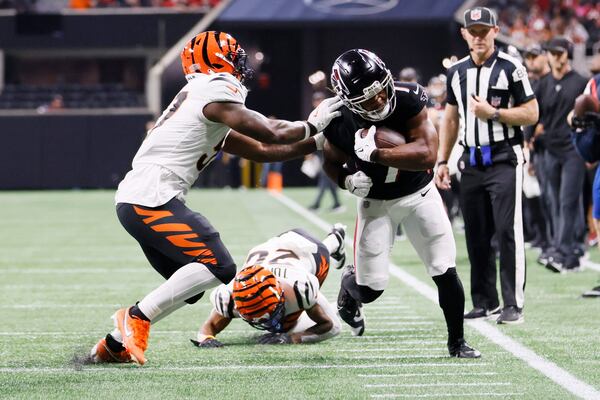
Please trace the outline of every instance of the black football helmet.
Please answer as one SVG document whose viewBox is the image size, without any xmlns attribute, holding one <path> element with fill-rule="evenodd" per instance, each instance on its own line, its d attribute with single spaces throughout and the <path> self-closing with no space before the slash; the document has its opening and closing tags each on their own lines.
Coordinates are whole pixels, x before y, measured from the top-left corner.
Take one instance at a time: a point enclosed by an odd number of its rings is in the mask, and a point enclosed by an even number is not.
<svg viewBox="0 0 600 400">
<path fill-rule="evenodd" d="M 386 67 L 382 60 L 375 54 L 367 50 L 361 49 L 353 49 L 345 52 L 336 59 L 332 68 L 331 83 L 334 90 L 348 108 L 354 113 L 369 121 L 380 121 L 389 116 L 394 110 L 396 102 L 394 84 L 391 72 Z M 387 96 L 387 103 L 378 110 L 366 110 L 361 104 L 378 94 L 381 90 L 386 90 Z"/>
</svg>

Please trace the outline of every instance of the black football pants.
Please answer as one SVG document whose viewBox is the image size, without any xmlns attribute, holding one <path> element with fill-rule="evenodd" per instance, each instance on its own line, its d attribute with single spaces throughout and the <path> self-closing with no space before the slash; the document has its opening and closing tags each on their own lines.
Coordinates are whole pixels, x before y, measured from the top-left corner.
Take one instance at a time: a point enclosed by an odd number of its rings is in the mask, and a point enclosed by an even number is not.
<svg viewBox="0 0 600 400">
<path fill-rule="evenodd" d="M 491 243 L 492 237 L 496 234 L 500 255 L 500 276 L 502 295 L 505 306 L 523 307 L 525 280 L 525 257 L 522 216 L 522 177 L 523 172 L 522 155 L 514 162 L 510 161 L 500 162 L 487 167 L 470 167 L 468 153 L 460 159 L 468 166 L 462 171 L 460 194 L 462 211 L 464 217 L 466 241 L 471 268 L 471 294 L 474 307 L 492 309 L 500 305 L 496 285 L 496 255 Z"/>
</svg>

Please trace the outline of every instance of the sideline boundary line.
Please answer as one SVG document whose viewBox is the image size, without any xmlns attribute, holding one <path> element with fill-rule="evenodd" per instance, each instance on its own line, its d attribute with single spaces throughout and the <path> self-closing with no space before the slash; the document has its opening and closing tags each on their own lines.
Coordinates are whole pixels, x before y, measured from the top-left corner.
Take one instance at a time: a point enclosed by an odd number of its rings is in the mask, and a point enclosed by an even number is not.
<svg viewBox="0 0 600 400">
<path fill-rule="evenodd" d="M 572 394 L 583 399 L 600 399 L 600 392 L 596 388 L 580 380 L 573 375 L 556 364 L 540 356 L 533 351 L 503 333 L 495 327 L 484 321 L 466 321 L 469 326 L 494 343 L 528 364 L 532 368 L 538 371 Z M 394 264 L 390 262 L 390 273 L 405 284 L 436 304 L 438 304 L 437 291 L 433 288 Z M 331 229 L 331 225 L 290 198 L 281 193 L 270 191 L 271 196 L 327 233 Z M 349 247 L 353 246 L 352 241 L 347 236 L 346 243 Z"/>
</svg>

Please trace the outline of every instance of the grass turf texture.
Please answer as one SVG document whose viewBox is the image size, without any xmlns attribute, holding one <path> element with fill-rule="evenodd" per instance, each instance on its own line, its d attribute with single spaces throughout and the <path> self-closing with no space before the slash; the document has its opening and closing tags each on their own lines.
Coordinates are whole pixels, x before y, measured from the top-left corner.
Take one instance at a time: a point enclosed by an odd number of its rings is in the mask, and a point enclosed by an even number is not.
<svg viewBox="0 0 600 400">
<path fill-rule="evenodd" d="M 111 327 L 110 315 L 120 306 L 131 304 L 163 281 L 151 268 L 134 240 L 119 225 L 114 210 L 111 191 L 70 191 L 66 192 L 0 192 L 4 212 L 0 240 L 0 398 L 20 399 L 91 398 L 145 398 L 342 399 L 392 396 L 410 398 L 424 397 L 565 399 L 573 397 L 560 386 L 467 327 L 467 340 L 484 354 L 481 360 L 469 361 L 447 358 L 445 328 L 440 308 L 392 276 L 388 289 L 379 301 L 366 306 L 367 328 L 365 337 L 353 338 L 347 329 L 337 338 L 311 346 L 259 346 L 252 343 L 259 332 L 237 320 L 219 337 L 227 347 L 220 349 L 197 349 L 187 339 L 192 338 L 211 308 L 207 297 L 179 311 L 152 327 L 147 365 L 141 368 L 130 365 L 78 366 L 71 359 L 88 351 Z M 498 327 L 504 333 L 596 388 L 600 387 L 597 324 L 600 300 L 578 298 L 581 292 L 598 284 L 598 272 L 588 271 L 564 275 L 552 274 L 535 263 L 536 252 L 528 253 L 525 325 Z M 323 238 L 325 233 L 263 191 L 227 191 L 192 190 L 187 205 L 205 215 L 216 226 L 238 264 L 252 246 L 289 228 L 303 227 Z M 397 242 L 393 251 L 393 262 L 429 285 L 435 286 L 408 242 Z M 464 284 L 469 308 L 469 268 L 462 234 L 457 234 L 458 268 Z M 318 214 L 325 220 L 354 226 L 354 199 L 341 196 L 349 211 L 342 214 Z M 315 193 L 312 189 L 285 190 L 284 194 L 301 204 L 309 205 Z M 331 271 L 323 290 L 331 302 L 335 301 L 339 282 L 339 271 Z M 594 248 L 591 259 L 600 259 Z"/>
</svg>

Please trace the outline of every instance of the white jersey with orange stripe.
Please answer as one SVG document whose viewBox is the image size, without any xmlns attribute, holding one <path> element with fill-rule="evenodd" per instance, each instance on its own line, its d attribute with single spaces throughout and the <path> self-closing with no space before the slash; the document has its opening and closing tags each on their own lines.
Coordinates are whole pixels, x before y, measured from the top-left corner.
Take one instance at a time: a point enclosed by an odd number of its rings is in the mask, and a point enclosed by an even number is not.
<svg viewBox="0 0 600 400">
<path fill-rule="evenodd" d="M 201 170 L 215 158 L 230 130 L 227 125 L 211 121 L 203 115 L 203 109 L 208 104 L 216 102 L 227 102 L 244 104 L 248 90 L 233 76 L 227 73 L 208 74 L 191 74 L 186 76 L 188 82 L 164 111 L 144 140 L 134 158 L 131 170 L 120 184 L 116 197 L 116 203 L 123 202 L 155 207 L 164 204 L 174 197 L 183 198 L 198 176 Z"/>
<path fill-rule="evenodd" d="M 295 269 L 306 272 L 313 275 L 317 275 L 317 267 L 314 254 L 318 252 L 318 245 L 295 231 L 288 231 L 265 242 L 251 249 L 243 265 L 244 268 L 253 265 L 259 264 L 271 270 L 278 267 L 282 268 Z"/>
</svg>

